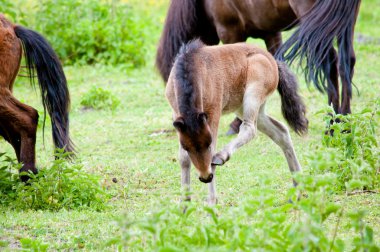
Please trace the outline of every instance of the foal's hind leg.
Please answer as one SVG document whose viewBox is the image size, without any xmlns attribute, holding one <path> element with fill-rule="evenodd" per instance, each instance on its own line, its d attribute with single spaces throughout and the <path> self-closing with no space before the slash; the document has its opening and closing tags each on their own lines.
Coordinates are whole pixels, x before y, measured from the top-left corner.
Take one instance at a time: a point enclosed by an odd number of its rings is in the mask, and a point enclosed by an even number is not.
<svg viewBox="0 0 380 252">
<path fill-rule="evenodd" d="M 19 151 L 19 160 L 23 165 L 20 171 L 30 171 L 37 174 L 37 170 L 35 166 L 35 147 L 36 135 L 38 120 L 38 112 L 33 108 L 20 102 L 12 96 L 9 90 L 5 90 L 5 94 L 2 92 L 0 104 L 0 118 L 7 123 L 2 123 L 3 127 L 5 126 L 9 129 L 7 134 L 12 133 L 11 139 L 15 139 L 20 138 L 20 142 L 19 149 L 15 147 L 16 155 Z M 22 177 L 21 180 L 26 180 L 26 177 Z"/>
<path fill-rule="evenodd" d="M 260 109 L 257 126 L 259 130 L 271 138 L 276 144 L 280 146 L 287 160 L 288 165 L 291 172 L 292 173 L 296 172 L 301 171 L 301 167 L 295 153 L 290 135 L 288 129 L 280 122 L 270 117 L 265 114 L 265 104 Z M 295 187 L 297 183 L 293 180 Z"/>
</svg>

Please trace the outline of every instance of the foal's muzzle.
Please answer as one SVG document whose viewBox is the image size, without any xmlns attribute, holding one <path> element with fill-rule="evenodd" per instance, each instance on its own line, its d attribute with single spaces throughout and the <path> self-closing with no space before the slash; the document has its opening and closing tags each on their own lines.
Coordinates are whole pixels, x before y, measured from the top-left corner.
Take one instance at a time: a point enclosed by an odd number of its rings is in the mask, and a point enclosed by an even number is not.
<svg viewBox="0 0 380 252">
<path fill-rule="evenodd" d="M 202 177 L 199 177 L 199 180 L 204 183 L 210 183 L 211 182 L 213 178 L 213 174 L 211 172 L 208 177 L 206 179 Z"/>
</svg>

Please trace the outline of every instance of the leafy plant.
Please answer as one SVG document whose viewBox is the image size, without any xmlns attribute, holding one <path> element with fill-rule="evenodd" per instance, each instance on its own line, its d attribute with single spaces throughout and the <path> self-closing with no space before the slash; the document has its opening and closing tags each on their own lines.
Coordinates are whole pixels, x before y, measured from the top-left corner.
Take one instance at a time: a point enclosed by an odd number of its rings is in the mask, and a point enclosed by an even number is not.
<svg viewBox="0 0 380 252">
<path fill-rule="evenodd" d="M 149 41 L 148 34 L 145 33 L 145 28 L 151 25 L 149 19 L 142 18 L 133 7 L 129 5 L 116 0 L 110 1 L 84 0 L 42 0 L 39 3 L 35 17 L 36 29 L 47 37 L 59 55 L 66 65 L 75 64 L 90 64 L 99 63 L 112 65 L 121 64 L 133 67 L 138 67 L 145 64 L 146 46 L 146 41 Z"/>
<path fill-rule="evenodd" d="M 330 115 L 325 116 L 325 120 L 330 130 L 328 134 L 324 134 L 322 142 L 323 146 L 318 149 L 309 155 L 309 163 L 312 174 L 322 174 L 328 172 L 332 172 L 337 174 L 338 178 L 336 186 L 336 190 L 345 190 L 349 191 L 358 190 L 368 190 L 375 189 L 380 187 L 380 151 L 376 137 L 376 119 L 380 114 L 379 108 L 380 106 L 380 100 L 377 100 L 373 109 L 367 108 L 360 113 L 356 114 L 342 115 L 337 115 L 330 109 L 322 111 L 325 115 L 329 113 Z M 330 125 L 331 121 L 335 122 L 339 121 L 341 122 Z"/>
<path fill-rule="evenodd" d="M 331 201 L 329 196 L 332 191 L 331 184 L 335 182 L 336 178 L 335 174 L 328 174 L 316 176 L 301 174 L 295 177 L 299 184 L 297 188 L 290 189 L 288 195 L 294 201 L 291 203 L 278 205 L 276 195 L 273 189 L 266 188 L 252 192 L 252 196 L 235 208 L 231 208 L 227 213 L 219 216 L 217 208 L 201 207 L 191 203 L 186 204 L 187 211 L 183 212 L 184 206 L 167 206 L 144 218 L 138 220 L 126 217 L 120 218 L 121 235 L 110 241 L 107 245 L 115 247 L 120 251 L 130 248 L 137 250 L 177 251 L 267 251 L 343 251 L 350 246 L 355 246 L 359 251 L 364 248 L 379 249 L 378 245 L 371 239 L 370 228 L 364 224 L 364 214 L 354 216 L 358 219 L 348 225 L 355 227 L 360 223 L 360 227 L 355 229 L 356 236 L 353 242 L 340 239 L 337 235 L 341 225 L 340 219 L 346 214 L 342 205 Z M 327 222 L 332 222 L 334 215 L 336 220 L 335 229 L 331 233 L 325 226 Z M 297 200 L 300 192 L 305 193 L 309 196 Z M 267 183 L 265 179 L 261 182 L 263 186 Z"/>
<path fill-rule="evenodd" d="M 101 109 L 108 109 L 115 110 L 118 106 L 120 104 L 120 100 L 116 97 L 109 91 L 102 88 L 93 86 L 83 97 L 81 101 L 81 105 L 88 108 Z"/>
<path fill-rule="evenodd" d="M 22 238 L 21 240 L 20 238 L 21 247 L 25 250 L 33 252 L 43 252 L 48 251 L 48 244 L 45 244 L 35 239 L 26 238 Z"/>
<path fill-rule="evenodd" d="M 101 210 L 105 208 L 109 195 L 101 186 L 97 176 L 84 172 L 82 166 L 77 164 L 71 165 L 64 159 L 70 153 L 64 153 L 62 149 L 57 151 L 57 158 L 49 168 L 41 169 L 37 175 L 29 174 L 30 178 L 27 183 L 20 182 L 18 171 L 19 165 L 14 166 L 15 162 L 7 157 L 0 162 L 6 164 L 0 168 L 0 189 L 1 203 L 17 209 L 35 209 L 58 210 L 63 208 L 68 209 L 81 209 L 90 208 L 96 210 Z"/>
</svg>

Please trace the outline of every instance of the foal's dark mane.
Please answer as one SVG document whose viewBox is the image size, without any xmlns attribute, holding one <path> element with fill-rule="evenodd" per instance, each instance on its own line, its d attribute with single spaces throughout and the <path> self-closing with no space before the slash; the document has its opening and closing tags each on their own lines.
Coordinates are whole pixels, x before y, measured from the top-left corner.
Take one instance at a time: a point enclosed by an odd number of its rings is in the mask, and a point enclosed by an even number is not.
<svg viewBox="0 0 380 252">
<path fill-rule="evenodd" d="M 198 51 L 198 50 L 205 45 L 198 39 L 183 45 L 182 46 L 176 58 L 175 65 L 175 87 L 177 91 L 177 96 L 180 115 L 183 117 L 185 124 L 191 131 L 196 131 L 199 127 L 197 118 L 199 113 L 202 112 L 197 109 L 195 104 L 197 95 L 197 90 L 194 86 L 195 84 L 194 75 L 195 67 L 194 60 L 194 56 Z"/>
</svg>

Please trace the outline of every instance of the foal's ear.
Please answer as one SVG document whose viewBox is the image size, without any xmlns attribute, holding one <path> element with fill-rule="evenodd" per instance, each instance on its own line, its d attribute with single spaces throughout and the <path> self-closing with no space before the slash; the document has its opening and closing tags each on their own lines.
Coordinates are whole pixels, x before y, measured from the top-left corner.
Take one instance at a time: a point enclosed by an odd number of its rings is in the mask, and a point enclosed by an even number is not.
<svg viewBox="0 0 380 252">
<path fill-rule="evenodd" d="M 206 123 L 208 119 L 208 115 L 206 113 L 202 112 L 198 114 L 198 118 L 197 116 L 199 122 L 201 122 Z"/>
<path fill-rule="evenodd" d="M 185 127 L 184 119 L 182 117 L 178 117 L 173 123 L 173 125 L 177 130 L 181 132 L 185 131 L 186 125 Z"/>
</svg>

